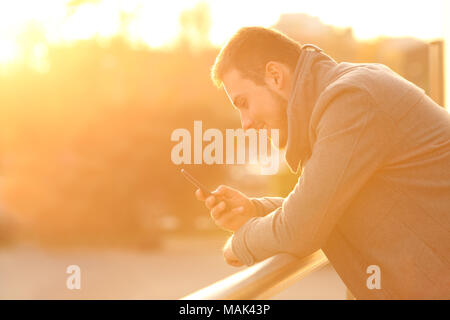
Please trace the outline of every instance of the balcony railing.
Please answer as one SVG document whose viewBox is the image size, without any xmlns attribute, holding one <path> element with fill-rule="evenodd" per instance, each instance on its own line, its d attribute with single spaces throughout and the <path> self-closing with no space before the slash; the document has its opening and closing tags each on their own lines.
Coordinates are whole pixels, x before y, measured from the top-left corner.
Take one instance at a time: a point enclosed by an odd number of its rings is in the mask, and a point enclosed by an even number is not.
<svg viewBox="0 0 450 320">
<path fill-rule="evenodd" d="M 239 300 L 262 299 L 268 299 L 319 268 L 327 264 L 328 260 L 322 251 L 320 250 L 304 258 L 300 259 L 288 254 L 279 254 L 245 269 L 213 284 L 182 298 L 184 300 L 227 300 L 234 299 Z"/>
</svg>

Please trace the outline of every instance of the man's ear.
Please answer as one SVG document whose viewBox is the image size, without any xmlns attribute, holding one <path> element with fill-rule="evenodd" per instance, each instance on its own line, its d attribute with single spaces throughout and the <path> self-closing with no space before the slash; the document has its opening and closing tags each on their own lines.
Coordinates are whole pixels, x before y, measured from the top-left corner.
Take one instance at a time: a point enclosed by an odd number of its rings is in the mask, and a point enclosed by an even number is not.
<svg viewBox="0 0 450 320">
<path fill-rule="evenodd" d="M 284 70 L 282 64 L 278 62 L 274 61 L 270 61 L 266 64 L 265 73 L 265 81 L 268 86 L 272 89 L 276 91 L 279 91 L 283 89 L 285 80 Z"/>
</svg>

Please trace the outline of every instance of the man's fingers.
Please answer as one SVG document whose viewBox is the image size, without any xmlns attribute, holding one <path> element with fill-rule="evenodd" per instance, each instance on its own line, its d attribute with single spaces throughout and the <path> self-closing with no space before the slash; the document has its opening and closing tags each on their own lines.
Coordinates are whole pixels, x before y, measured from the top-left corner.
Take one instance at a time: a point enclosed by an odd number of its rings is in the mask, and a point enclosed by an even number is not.
<svg viewBox="0 0 450 320">
<path fill-rule="evenodd" d="M 202 189 L 198 189 L 195 191 L 195 195 L 198 200 L 204 201 L 206 198 L 202 191 L 200 190 Z"/>
<path fill-rule="evenodd" d="M 226 209 L 226 205 L 225 202 L 221 201 L 220 203 L 211 209 L 211 215 L 214 220 L 218 220 L 223 214 L 225 209 Z"/>
<path fill-rule="evenodd" d="M 242 214 L 244 211 L 244 207 L 242 206 L 235 208 L 230 211 L 230 213 L 235 214 Z"/>
<path fill-rule="evenodd" d="M 227 188 L 223 185 L 221 185 L 217 187 L 216 190 L 213 191 L 213 193 L 221 194 L 225 192 Z"/>
<path fill-rule="evenodd" d="M 227 197 L 231 196 L 231 191 L 232 191 L 229 187 L 222 185 L 220 185 L 217 189 L 212 192 L 215 195 L 219 195 L 223 197 Z"/>
<path fill-rule="evenodd" d="M 231 210 L 232 211 L 224 211 L 225 208 L 221 205 L 217 210 L 219 213 L 216 213 L 216 211 L 212 212 L 211 213 L 211 214 L 215 221 L 219 226 L 223 226 L 228 224 L 232 222 L 238 215 L 242 214 L 242 213 L 244 209 L 243 207 L 239 207 Z M 218 205 L 222 204 L 222 202 Z M 219 211 L 220 208 L 220 212 Z"/>
<path fill-rule="evenodd" d="M 243 210 L 243 207 L 239 207 L 228 211 L 222 212 L 218 218 L 216 218 L 218 223 L 222 225 L 230 222 L 238 216 L 242 214 Z"/>
<path fill-rule="evenodd" d="M 215 219 L 215 221 L 216 225 L 224 229 L 232 231 L 236 231 L 239 225 L 240 221 L 237 214 L 234 214 L 230 212 L 225 212 L 220 215 L 218 219 Z"/>
<path fill-rule="evenodd" d="M 227 264 L 232 265 L 230 266 L 239 267 L 244 265 L 239 261 L 235 260 L 225 259 Z"/>
<path fill-rule="evenodd" d="M 205 203 L 205 204 L 208 209 L 212 209 L 215 206 L 216 202 L 216 197 L 214 196 L 210 196 L 206 198 Z"/>
</svg>

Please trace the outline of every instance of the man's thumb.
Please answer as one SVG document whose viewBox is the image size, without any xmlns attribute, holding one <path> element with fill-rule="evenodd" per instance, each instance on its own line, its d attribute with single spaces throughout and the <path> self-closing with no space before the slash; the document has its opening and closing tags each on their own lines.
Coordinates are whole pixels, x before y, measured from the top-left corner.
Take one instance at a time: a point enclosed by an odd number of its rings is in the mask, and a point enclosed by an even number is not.
<svg viewBox="0 0 450 320">
<path fill-rule="evenodd" d="M 224 196 L 228 194 L 229 194 L 230 189 L 227 187 L 223 185 L 220 185 L 216 190 L 212 192 L 213 194 L 224 195 Z"/>
</svg>

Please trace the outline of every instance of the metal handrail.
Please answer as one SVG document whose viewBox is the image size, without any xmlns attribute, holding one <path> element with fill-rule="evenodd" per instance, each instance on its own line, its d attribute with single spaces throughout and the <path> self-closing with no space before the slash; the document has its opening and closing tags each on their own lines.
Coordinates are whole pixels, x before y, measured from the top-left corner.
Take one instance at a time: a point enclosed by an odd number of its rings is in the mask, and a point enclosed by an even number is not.
<svg viewBox="0 0 450 320">
<path fill-rule="evenodd" d="M 182 298 L 182 300 L 239 300 L 262 299 L 267 299 L 273 296 L 317 269 L 327 264 L 328 260 L 322 251 L 319 250 L 314 253 L 304 258 L 300 259 L 289 254 L 279 254 L 256 264 L 232 275 L 211 285 L 197 291 Z"/>
</svg>

